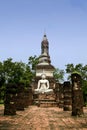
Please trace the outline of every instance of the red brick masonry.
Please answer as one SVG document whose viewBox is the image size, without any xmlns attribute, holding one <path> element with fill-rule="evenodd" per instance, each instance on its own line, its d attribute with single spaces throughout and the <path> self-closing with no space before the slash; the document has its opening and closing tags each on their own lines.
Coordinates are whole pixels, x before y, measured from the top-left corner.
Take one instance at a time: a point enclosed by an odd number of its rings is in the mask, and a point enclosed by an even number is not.
<svg viewBox="0 0 87 130">
<path fill-rule="evenodd" d="M 13 116 L 5 116 L 3 115 L 4 109 L 4 107 L 2 106 L 0 106 L 0 130 L 71 130 L 69 129 L 74 130 L 87 130 L 87 108 L 84 108 L 84 116 L 82 117 L 73 117 L 71 116 L 71 112 L 69 111 L 64 111 L 60 108 L 56 107 L 48 108 L 42 108 L 35 106 L 31 106 L 25 109 L 25 111 L 17 111 L 17 115 Z"/>
</svg>

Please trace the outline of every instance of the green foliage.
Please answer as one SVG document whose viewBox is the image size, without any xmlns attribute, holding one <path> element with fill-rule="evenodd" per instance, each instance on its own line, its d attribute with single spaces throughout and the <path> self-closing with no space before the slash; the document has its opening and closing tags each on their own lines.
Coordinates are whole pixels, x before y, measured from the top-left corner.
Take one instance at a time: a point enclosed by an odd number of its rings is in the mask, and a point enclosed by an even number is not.
<svg viewBox="0 0 87 130">
<path fill-rule="evenodd" d="M 3 65 L 1 61 L 0 63 L 0 86 L 2 86 L 3 85 L 5 81 L 4 74 Z"/>
<path fill-rule="evenodd" d="M 31 82 L 33 78 L 34 77 L 32 72 L 29 66 L 26 64 L 25 69 L 23 70 L 25 70 L 23 75 L 21 76 L 20 81 L 20 82 L 25 84 L 25 86 L 26 86 L 31 83 Z"/>
<path fill-rule="evenodd" d="M 54 75 L 54 77 L 57 82 L 61 82 L 64 81 L 64 70 L 60 70 L 57 68 L 55 68 Z"/>
<path fill-rule="evenodd" d="M 83 80 L 83 92 L 86 96 L 87 94 L 87 81 L 85 80 Z"/>
<path fill-rule="evenodd" d="M 0 87 L 0 101 L 3 100 L 4 100 L 4 98 L 6 87 L 5 85 L 1 86 Z"/>
<path fill-rule="evenodd" d="M 32 68 L 30 69 L 35 70 L 37 63 L 38 65 L 39 59 L 36 55 L 34 56 L 30 56 L 28 60 L 29 60 L 28 65 Z"/>
<path fill-rule="evenodd" d="M 6 84 L 13 83 L 17 83 L 15 84 L 22 83 L 26 86 L 30 86 L 29 85 L 34 77 L 35 75 L 35 69 L 38 62 L 38 58 L 35 56 L 30 56 L 28 60 L 28 64 L 26 64 L 22 62 L 13 62 L 12 58 L 8 58 L 8 59 L 2 62 L 0 62 L 0 99 L 2 99 L 3 101 L 6 87 Z"/>
<path fill-rule="evenodd" d="M 28 60 L 28 66 L 29 66 L 32 73 L 32 78 L 36 77 L 35 76 L 35 72 L 36 66 L 39 62 L 39 56 L 38 58 L 35 54 L 34 56 L 30 56 Z"/>
<path fill-rule="evenodd" d="M 4 93 L 5 89 L 4 85 L 5 81 L 4 72 L 3 68 L 3 64 L 4 63 L 0 62 L 0 103 L 4 97 Z"/>
<path fill-rule="evenodd" d="M 69 80 L 71 75 L 71 74 L 76 72 L 77 73 L 81 75 L 83 80 L 87 80 L 87 65 L 83 66 L 82 64 L 72 65 L 74 64 L 67 64 L 66 67 L 66 73 L 70 74 L 68 78 Z"/>
<path fill-rule="evenodd" d="M 24 68 L 25 64 L 21 62 L 13 62 L 11 58 L 7 59 L 7 60 L 3 62 L 4 74 L 5 79 L 6 83 L 12 82 L 17 83 L 21 80 L 20 79 L 24 72 Z"/>
<path fill-rule="evenodd" d="M 26 86 L 30 86 L 29 85 L 34 77 L 35 77 L 35 71 L 36 65 L 37 65 L 39 60 L 36 55 L 34 56 L 30 56 L 28 60 L 28 64 L 26 64 L 22 62 L 13 62 L 13 59 L 12 58 L 8 58 L 8 59 L 2 62 L 0 62 L 0 99 L 2 99 L 3 101 L 4 97 L 7 84 L 11 84 L 10 83 L 14 84 L 18 84 L 23 83 L 26 89 Z"/>
<path fill-rule="evenodd" d="M 83 66 L 82 64 L 72 65 L 74 64 L 67 64 L 66 67 L 66 73 L 68 73 L 69 74 L 68 79 L 70 79 L 72 73 L 77 73 L 81 75 L 82 79 L 82 85 L 83 93 L 84 101 L 87 102 L 87 65 Z"/>
</svg>

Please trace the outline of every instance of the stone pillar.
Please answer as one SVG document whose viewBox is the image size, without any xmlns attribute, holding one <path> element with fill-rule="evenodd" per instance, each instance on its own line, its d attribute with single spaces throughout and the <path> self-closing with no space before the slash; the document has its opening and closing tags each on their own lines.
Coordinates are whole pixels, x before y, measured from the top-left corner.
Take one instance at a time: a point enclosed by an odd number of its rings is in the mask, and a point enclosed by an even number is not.
<svg viewBox="0 0 87 130">
<path fill-rule="evenodd" d="M 72 107 L 72 95 L 71 91 L 72 91 L 70 82 L 69 81 L 65 81 L 67 82 L 64 82 L 63 87 L 64 101 L 63 110 L 66 111 L 70 111 Z"/>
<path fill-rule="evenodd" d="M 25 103 L 24 98 L 24 84 L 23 83 L 19 83 L 17 86 L 17 91 L 16 104 L 16 109 L 19 110 L 24 110 L 24 101 Z"/>
<path fill-rule="evenodd" d="M 25 101 L 24 106 L 27 107 L 28 107 L 28 106 L 33 104 L 33 97 L 32 88 L 30 87 L 28 88 L 26 88 L 24 92 L 24 99 Z"/>
<path fill-rule="evenodd" d="M 33 103 L 33 94 L 31 86 L 29 89 L 29 105 L 32 105 Z"/>
<path fill-rule="evenodd" d="M 63 98 L 64 98 L 63 91 L 63 84 L 59 84 L 59 108 L 63 108 L 63 101 L 64 103 Z"/>
<path fill-rule="evenodd" d="M 29 105 L 29 91 L 30 90 L 26 89 L 24 91 L 24 99 L 25 103 L 24 101 L 24 106 L 26 109 Z"/>
<path fill-rule="evenodd" d="M 56 98 L 55 99 L 59 107 L 59 83 L 56 83 L 55 86 L 54 93 L 55 91 Z"/>
<path fill-rule="evenodd" d="M 82 81 L 81 77 L 78 73 L 74 73 L 71 75 L 72 85 L 72 116 L 79 116 L 83 115 L 83 99 L 82 86 Z"/>
<path fill-rule="evenodd" d="M 4 105 L 4 115 L 16 115 L 16 103 L 15 105 L 16 99 L 16 92 L 17 88 L 16 84 L 11 84 L 11 83 L 6 86 L 6 91 Z"/>
</svg>

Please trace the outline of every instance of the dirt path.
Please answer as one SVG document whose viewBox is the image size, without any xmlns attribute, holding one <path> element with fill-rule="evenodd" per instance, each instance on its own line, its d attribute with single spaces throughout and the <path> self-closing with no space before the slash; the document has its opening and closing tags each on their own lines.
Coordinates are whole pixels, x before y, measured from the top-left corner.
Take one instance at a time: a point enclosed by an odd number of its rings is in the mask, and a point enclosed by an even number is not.
<svg viewBox="0 0 87 130">
<path fill-rule="evenodd" d="M 71 112 L 65 112 L 61 109 L 57 107 L 53 108 L 42 108 L 35 106 L 31 106 L 28 108 L 24 110 L 26 111 L 17 111 L 17 115 L 13 116 L 4 116 L 3 113 L 3 107 L 0 107 L 0 130 L 71 130 L 69 129 L 74 130 L 87 130 L 87 108 L 85 109 L 84 110 L 85 114 L 84 116 L 79 118 L 80 117 L 71 117 Z"/>
</svg>

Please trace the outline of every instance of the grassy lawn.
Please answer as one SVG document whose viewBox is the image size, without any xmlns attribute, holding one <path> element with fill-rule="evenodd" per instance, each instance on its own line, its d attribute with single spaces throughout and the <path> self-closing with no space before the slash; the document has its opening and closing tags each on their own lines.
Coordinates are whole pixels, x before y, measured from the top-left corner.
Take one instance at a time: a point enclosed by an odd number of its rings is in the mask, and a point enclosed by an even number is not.
<svg viewBox="0 0 87 130">
<path fill-rule="evenodd" d="M 3 106 L 4 104 L 3 100 L 0 100 L 0 106 Z"/>
<path fill-rule="evenodd" d="M 0 106 L 3 106 L 4 104 L 0 102 Z"/>
</svg>

